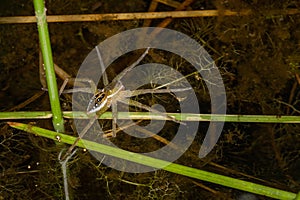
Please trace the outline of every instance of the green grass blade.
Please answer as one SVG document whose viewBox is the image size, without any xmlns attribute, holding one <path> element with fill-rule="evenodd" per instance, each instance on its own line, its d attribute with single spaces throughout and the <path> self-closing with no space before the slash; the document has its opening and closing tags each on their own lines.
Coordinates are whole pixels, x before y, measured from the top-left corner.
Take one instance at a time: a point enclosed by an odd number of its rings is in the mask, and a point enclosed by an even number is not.
<svg viewBox="0 0 300 200">
<path fill-rule="evenodd" d="M 213 121 L 236 122 L 241 122 L 264 123 L 300 123 L 300 116 L 288 116 L 266 115 L 239 115 L 227 114 L 223 115 L 213 114 L 204 114 L 182 113 L 166 113 L 170 116 L 175 117 L 175 119 L 185 121 Z M 146 112 L 118 112 L 118 119 L 143 119 L 168 120 L 168 119 L 158 114 Z M 82 112 L 64 112 L 64 118 L 71 118 L 86 119 L 88 118 L 86 114 Z M 106 112 L 101 115 L 98 119 L 112 119 L 112 112 Z"/>
<path fill-rule="evenodd" d="M 48 27 L 46 19 L 46 10 L 44 4 L 44 0 L 34 0 L 34 7 L 36 15 L 38 28 L 39 37 L 40 45 L 43 57 L 45 68 L 46 77 L 48 90 L 52 113 L 53 113 L 53 125 L 56 131 L 60 132 L 64 132 L 64 123 L 61 110 L 59 99 L 57 86 L 55 73 L 54 70 L 51 47 L 49 36 Z"/>
<path fill-rule="evenodd" d="M 160 168 L 160 166 L 166 166 L 162 169 L 164 170 L 178 174 L 205 181 L 245 191 L 278 199 L 285 199 L 290 200 L 295 199 L 297 195 L 294 193 L 289 192 L 269 187 L 249 182 L 240 180 L 209 172 L 185 166 L 168 162 L 139 154 L 108 146 L 90 141 L 82 140 L 78 142 L 77 146 L 102 153 L 108 155 L 134 162 L 148 166 L 156 168 Z M 13 122 L 7 122 L 12 127 L 32 133 L 37 135 L 55 140 L 59 137 L 61 142 L 69 144 L 73 144 L 77 137 L 74 137 L 60 133 L 25 124 Z"/>
<path fill-rule="evenodd" d="M 231 114 L 221 115 L 201 114 L 180 113 L 168 113 L 168 115 L 173 116 L 178 120 L 189 121 L 215 121 L 236 122 L 259 123 L 300 123 L 300 116 L 287 116 L 265 115 L 235 115 Z M 36 111 L 32 112 L 0 112 L 0 120 L 21 119 L 48 119 L 53 116 L 51 112 L 47 111 Z M 169 120 L 157 114 L 146 112 L 129 112 L 131 113 L 123 112 L 118 112 L 118 119 L 143 119 L 147 120 L 151 119 L 160 120 Z M 80 119 L 89 119 L 85 112 L 79 112 L 65 111 L 62 116 L 67 119 L 71 119 L 75 118 Z M 104 112 L 98 119 L 112 119 L 112 112 Z"/>
<path fill-rule="evenodd" d="M 17 112 L 0 112 L 0 119 L 3 120 L 9 120 L 26 119 L 48 119 L 52 118 L 53 115 L 51 111 L 29 111 L 31 112 L 23 111 L 19 111 Z"/>
</svg>

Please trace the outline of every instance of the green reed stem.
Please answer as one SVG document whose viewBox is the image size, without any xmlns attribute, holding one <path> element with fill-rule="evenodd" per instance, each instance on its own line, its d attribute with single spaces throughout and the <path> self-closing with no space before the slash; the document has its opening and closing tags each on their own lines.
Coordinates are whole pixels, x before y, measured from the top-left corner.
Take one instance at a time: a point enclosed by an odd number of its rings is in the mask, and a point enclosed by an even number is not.
<svg viewBox="0 0 300 200">
<path fill-rule="evenodd" d="M 165 113 L 170 116 L 174 116 L 177 120 L 190 121 L 213 121 L 236 122 L 259 123 L 300 123 L 300 116 L 288 116 L 266 115 L 236 115 L 232 114 L 220 115 L 202 114 L 181 113 Z M 49 111 L 41 111 L 27 112 L 0 112 L 0 120 L 17 119 L 49 119 L 53 117 L 53 114 Z M 168 118 L 164 118 L 162 115 L 146 112 L 118 112 L 118 119 L 143 119 L 147 120 L 151 119 L 156 120 L 168 120 Z M 85 112 L 63 111 L 63 117 L 67 119 L 71 119 L 75 118 L 80 119 L 89 119 Z M 104 112 L 98 119 L 112 119 L 112 112 Z"/>
<path fill-rule="evenodd" d="M 51 110 L 53 114 L 53 119 L 52 119 L 55 130 L 59 132 L 63 132 L 64 130 L 64 126 L 62 114 L 60 105 L 58 92 L 55 73 L 54 68 L 52 56 L 51 46 L 50 42 L 47 22 L 46 17 L 46 10 L 44 4 L 44 0 L 34 0 L 33 2 L 36 16 L 37 20 L 38 29 L 40 45 L 42 53 L 45 69 L 47 83 L 50 102 L 51 106 Z"/>
<path fill-rule="evenodd" d="M 285 199 L 290 200 L 298 198 L 297 194 L 290 192 L 277 189 L 258 184 L 237 179 L 201 170 L 185 166 L 154 158 L 140 154 L 131 152 L 121 149 L 108 146 L 87 140 L 81 139 L 77 144 L 77 146 L 102 153 L 108 155 L 115 157 L 120 158 L 137 163 L 148 166 L 160 169 L 161 168 L 164 170 L 193 178 L 229 187 L 236 189 L 277 199 Z M 60 142 L 69 144 L 73 144 L 77 137 L 74 137 L 33 126 L 20 123 L 8 122 L 11 127 L 26 131 L 31 133 L 37 135 L 51 139 L 56 140 L 59 138 Z"/>
</svg>

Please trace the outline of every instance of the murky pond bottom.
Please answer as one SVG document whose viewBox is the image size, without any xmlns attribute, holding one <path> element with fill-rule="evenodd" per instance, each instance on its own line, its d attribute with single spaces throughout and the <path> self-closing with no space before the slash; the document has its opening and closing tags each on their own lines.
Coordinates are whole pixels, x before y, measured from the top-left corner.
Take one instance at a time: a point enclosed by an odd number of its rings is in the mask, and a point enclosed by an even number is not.
<svg viewBox="0 0 300 200">
<path fill-rule="evenodd" d="M 174 19 L 168 28 L 187 34 L 198 42 L 209 52 L 218 67 L 225 85 L 227 100 L 227 113 L 232 114 L 265 115 L 299 115 L 299 89 L 300 21 L 298 15 L 262 15 L 268 10 L 276 9 L 299 8 L 297 3 L 288 1 L 283 4 L 266 2 L 262 3 L 227 1 L 216 1 L 214 5 L 202 0 L 191 5 L 193 9 L 234 9 L 247 8 L 257 10 L 252 16 L 211 17 L 187 19 Z M 226 123 L 219 140 L 212 153 L 202 160 L 197 157 L 208 126 L 208 122 L 201 122 L 196 137 L 187 151 L 178 159 L 176 163 L 243 179 L 296 193 L 300 188 L 299 172 L 300 162 L 299 142 L 300 125 L 294 124 Z M 86 151 L 79 149 L 75 156 L 68 165 L 70 195 L 77 199 L 237 199 L 243 192 L 195 180 L 161 170 L 153 172 L 136 174 L 117 171 L 102 164 Z M 58 154 L 64 146 L 53 141 L 10 128 L 5 121 L 1 121 L 0 131 L 1 185 L 0 199 L 64 199 L 64 194 L 61 167 L 58 161 Z M 0 110 L 5 111 L 13 108 L 42 90 L 39 75 L 39 48 L 36 24 L 1 24 L 0 79 L 1 86 L 0 95 Z M 51 23 L 49 26 L 54 62 L 74 77 L 87 54 L 98 44 L 107 38 L 122 31 L 142 26 L 143 20 L 128 21 L 64 23 Z M 113 1 L 107 2 L 89 1 L 72 3 L 58 0 L 46 2 L 49 14 L 73 14 L 148 11 L 149 1 Z M 153 139 L 138 140 L 121 132 L 113 141 L 122 148 L 137 152 L 152 151 L 165 145 Z M 148 58 L 173 67 L 186 75 L 192 72 L 190 65 L 178 57 L 162 51 L 158 51 Z M 198 99 L 201 113 L 210 113 L 210 98 L 203 80 L 197 76 L 192 76 L 187 79 L 192 85 Z M 23 1 L 23 4 L 7 2 L 0 12 L 2 16 L 34 15 L 32 2 Z M 167 110 L 172 110 L 177 100 L 170 95 L 161 94 L 140 96 L 136 99 L 143 103 L 151 105 L 159 103 L 165 106 Z M 37 99 L 19 110 L 27 111 L 50 110 L 47 91 Z M 110 81 L 118 74 L 136 58 L 128 56 L 107 69 Z M 174 137 L 173 133 L 177 127 L 176 123 L 167 123 L 159 136 L 169 140 Z M 50 120 L 18 120 L 23 123 L 32 123 L 42 128 L 53 129 Z M 60 98 L 63 110 L 72 110 L 71 96 L 63 94 Z M 77 137 L 73 129 L 71 120 L 66 120 L 66 132 Z M 100 124 L 107 130 L 111 128 L 111 121 L 101 119 Z M 173 10 L 167 6 L 160 5 L 157 10 Z M 162 20 L 153 20 L 153 27 Z M 140 124 L 144 126 L 149 123 L 145 121 Z M 258 195 L 256 199 L 267 199 Z M 64 82 L 58 78 L 58 85 Z M 242 173 L 250 175 L 247 178 Z"/>
</svg>

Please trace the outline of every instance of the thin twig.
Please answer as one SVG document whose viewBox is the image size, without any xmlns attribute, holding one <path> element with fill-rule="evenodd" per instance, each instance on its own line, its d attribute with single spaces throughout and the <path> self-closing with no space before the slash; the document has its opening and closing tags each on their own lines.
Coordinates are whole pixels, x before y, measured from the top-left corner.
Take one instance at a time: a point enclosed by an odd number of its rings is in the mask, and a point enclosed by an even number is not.
<svg viewBox="0 0 300 200">
<path fill-rule="evenodd" d="M 169 6 L 172 7 L 176 8 L 180 6 L 180 2 L 175 1 L 171 0 L 153 0 L 155 1 Z"/>
<path fill-rule="evenodd" d="M 41 91 L 43 90 L 39 91 L 36 93 L 31 97 L 18 105 L 11 108 L 7 110 L 9 112 L 21 109 L 22 108 L 23 108 L 29 104 L 33 102 L 40 97 L 45 93 L 45 91 Z"/>
<path fill-rule="evenodd" d="M 296 78 L 299 85 L 300 85 L 300 77 L 296 72 L 295 74 Z"/>
<path fill-rule="evenodd" d="M 298 110 L 292 105 L 282 101 L 275 99 L 276 102 L 277 100 L 277 102 L 285 105 L 289 107 L 295 112 L 300 113 L 300 111 Z"/>
<path fill-rule="evenodd" d="M 291 105 L 295 94 L 296 88 L 297 90 L 297 85 L 298 85 L 297 81 L 295 81 L 292 87 L 289 98 L 288 103 L 289 104 Z M 286 114 L 288 115 L 290 111 L 290 107 L 287 107 L 287 111 Z"/>
<path fill-rule="evenodd" d="M 154 12 L 156 9 L 158 5 L 158 2 L 156 0 L 152 0 L 148 10 L 148 12 Z M 150 19 L 146 20 L 144 20 L 143 26 L 145 27 L 149 27 L 151 23 L 152 20 Z"/>
<path fill-rule="evenodd" d="M 194 2 L 194 0 L 186 0 L 178 6 L 175 10 L 176 11 L 181 11 L 186 9 L 190 4 Z M 157 27 L 159 27 L 163 28 L 167 26 L 171 23 L 172 19 L 170 16 L 169 18 L 167 18 L 160 23 Z"/>
<path fill-rule="evenodd" d="M 93 14 L 71 15 L 48 15 L 47 18 L 48 23 L 59 22 L 71 22 L 94 21 L 110 21 L 125 20 L 148 19 L 160 19 L 169 17 L 174 18 L 179 18 L 202 17 L 215 17 L 220 15 L 225 16 L 236 16 L 249 15 L 253 13 L 249 8 L 244 10 L 237 11 L 227 10 L 222 10 L 222 12 L 215 10 L 204 10 L 182 11 L 153 12 L 128 13 L 121 13 L 99 14 Z M 33 16 L 20 16 L 16 17 L 0 17 L 0 24 L 23 23 L 36 23 L 36 18 Z M 298 9 L 288 9 L 284 10 L 273 10 L 266 12 L 266 15 L 292 15 L 299 14 L 300 12 Z"/>
</svg>

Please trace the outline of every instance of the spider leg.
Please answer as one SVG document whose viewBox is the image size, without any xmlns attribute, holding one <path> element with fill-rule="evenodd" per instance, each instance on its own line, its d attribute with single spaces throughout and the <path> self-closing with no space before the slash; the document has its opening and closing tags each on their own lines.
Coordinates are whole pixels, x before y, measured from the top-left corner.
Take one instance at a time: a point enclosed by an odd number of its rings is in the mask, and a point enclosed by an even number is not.
<svg viewBox="0 0 300 200">
<path fill-rule="evenodd" d="M 97 88 L 95 84 L 91 79 L 76 78 L 69 78 L 65 79 L 59 91 L 59 95 L 61 95 L 63 93 L 69 93 L 80 92 L 91 93 L 95 93 L 96 90 L 97 92 Z M 70 82 L 75 82 L 75 79 L 79 84 L 77 85 L 83 86 L 82 88 L 77 88 L 69 89 L 65 90 L 65 88 L 69 81 Z M 91 86 L 89 87 L 84 87 L 85 85 L 87 85 L 83 83 L 87 83 Z"/>
<path fill-rule="evenodd" d="M 107 75 L 105 71 L 105 68 L 101 54 L 101 52 L 99 50 L 98 46 L 95 47 L 97 53 L 98 59 L 99 57 L 100 67 L 101 68 L 103 75 L 102 74 L 103 82 L 103 83 L 105 86 L 109 84 Z"/>
<path fill-rule="evenodd" d="M 116 131 L 117 133 L 116 129 L 117 130 L 116 126 L 117 122 L 117 101 L 112 101 L 111 107 L 112 111 L 112 137 L 116 137 Z"/>
<path fill-rule="evenodd" d="M 174 92 L 180 92 L 190 90 L 193 88 L 184 88 L 168 89 L 157 89 L 153 88 L 155 89 L 140 89 L 128 92 L 127 91 L 125 92 L 124 90 L 124 96 L 127 97 L 137 96 L 142 94 L 146 94 L 150 93 L 151 94 L 168 93 L 172 94 Z"/>
<path fill-rule="evenodd" d="M 68 156 L 69 155 L 71 154 L 73 150 L 77 145 L 78 143 L 88 131 L 92 126 L 97 119 L 98 119 L 98 115 L 96 115 L 91 118 L 90 119 L 89 123 L 87 124 L 79 135 L 74 142 L 68 149 L 64 156 L 62 157 L 61 161 L 65 160 Z"/>
<path fill-rule="evenodd" d="M 129 72 L 130 71 L 141 62 L 148 53 L 150 48 L 151 47 L 147 47 L 143 54 L 132 64 L 121 72 L 121 73 L 116 76 L 113 81 L 120 80 L 125 76 L 125 74 Z"/>
<path fill-rule="evenodd" d="M 122 103 L 132 105 L 130 106 L 135 106 L 148 111 L 151 112 L 155 113 L 167 118 L 168 120 L 173 121 L 177 123 L 184 124 L 185 126 L 185 123 L 180 121 L 176 119 L 172 116 L 169 115 L 165 113 L 163 113 L 159 111 L 141 103 L 140 102 L 129 99 L 129 102 L 124 101 L 126 100 L 121 99 L 119 100 L 118 101 Z"/>
</svg>

